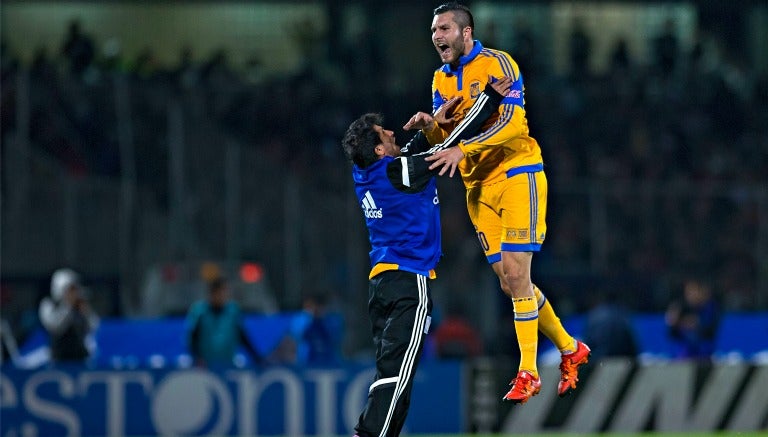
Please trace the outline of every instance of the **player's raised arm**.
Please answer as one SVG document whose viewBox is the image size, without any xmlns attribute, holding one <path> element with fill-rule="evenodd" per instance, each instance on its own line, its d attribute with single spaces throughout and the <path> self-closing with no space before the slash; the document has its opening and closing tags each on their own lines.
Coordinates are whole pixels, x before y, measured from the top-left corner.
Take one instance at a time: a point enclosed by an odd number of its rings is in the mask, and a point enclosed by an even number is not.
<svg viewBox="0 0 768 437">
<path fill-rule="evenodd" d="M 450 167 L 445 164 L 429 162 L 434 160 L 434 152 L 445 153 L 458 151 L 461 156 L 455 161 L 457 165 L 463 156 L 461 150 L 455 147 L 458 142 L 477 134 L 484 123 L 493 113 L 510 88 L 511 78 L 503 77 L 498 80 L 489 80 L 485 90 L 478 98 L 470 110 L 467 117 L 460 123 L 446 141 L 422 153 L 414 154 L 413 146 L 417 143 L 419 148 L 428 143 L 420 130 L 403 150 L 405 155 L 411 154 L 411 156 L 405 156 L 390 163 L 388 167 L 388 177 L 395 187 L 402 191 L 409 192 L 420 191 L 429 179 L 436 174 L 443 175 Z M 451 110 L 462 98 L 456 97 L 445 102 L 431 117 L 434 123 L 441 124 L 448 124 L 451 120 Z M 453 176 L 456 166 L 449 174 Z"/>
<path fill-rule="evenodd" d="M 506 76 L 498 80 L 489 79 L 485 89 L 476 100 L 465 117 L 447 138 L 444 142 L 436 146 L 431 150 L 434 154 L 425 160 L 432 161 L 431 170 L 440 168 L 439 175 L 444 175 L 448 170 L 450 178 L 454 175 L 459 162 L 464 158 L 464 152 L 457 146 L 460 141 L 471 137 L 477 134 L 486 120 L 497 110 L 500 103 L 509 91 L 514 79 Z"/>
<path fill-rule="evenodd" d="M 456 116 L 452 111 L 456 104 L 462 100 L 462 96 L 457 96 L 447 101 L 436 110 L 434 114 L 430 115 L 422 112 L 420 112 L 413 116 L 403 128 L 410 131 L 411 126 L 417 126 L 426 125 L 428 129 L 433 129 L 435 124 L 444 125 L 448 123 Z M 401 149 L 401 153 L 406 156 L 415 155 L 421 153 L 426 152 L 432 148 L 432 146 L 427 139 L 422 128 L 417 128 L 419 129 L 406 146 Z"/>
</svg>

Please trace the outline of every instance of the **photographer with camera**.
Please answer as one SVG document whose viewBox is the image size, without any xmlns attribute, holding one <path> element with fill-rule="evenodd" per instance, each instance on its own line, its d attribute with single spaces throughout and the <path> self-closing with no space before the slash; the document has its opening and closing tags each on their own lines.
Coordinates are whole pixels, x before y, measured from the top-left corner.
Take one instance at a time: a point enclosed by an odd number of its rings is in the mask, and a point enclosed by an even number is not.
<svg viewBox="0 0 768 437">
<path fill-rule="evenodd" d="M 41 301 L 39 309 L 39 318 L 50 337 L 51 360 L 55 363 L 60 362 L 76 363 L 85 361 L 91 354 L 87 343 L 88 337 L 98 326 L 99 320 L 85 296 L 77 273 L 70 269 L 59 269 L 54 272 L 51 282 L 51 295 Z"/>
</svg>

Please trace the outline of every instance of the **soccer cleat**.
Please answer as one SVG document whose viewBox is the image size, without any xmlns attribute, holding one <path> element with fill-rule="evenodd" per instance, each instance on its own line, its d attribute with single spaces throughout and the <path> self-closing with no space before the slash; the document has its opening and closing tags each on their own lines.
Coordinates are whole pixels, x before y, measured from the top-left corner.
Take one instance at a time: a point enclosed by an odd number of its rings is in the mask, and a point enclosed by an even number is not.
<svg viewBox="0 0 768 437">
<path fill-rule="evenodd" d="M 516 404 L 523 404 L 529 400 L 533 396 L 539 393 L 541 389 L 541 382 L 540 378 L 534 378 L 533 374 L 528 371 L 520 370 L 517 375 L 510 383 L 512 387 L 503 398 L 503 400 L 512 402 Z"/>
<path fill-rule="evenodd" d="M 578 378 L 578 371 L 580 366 L 587 363 L 588 359 L 591 354 L 591 349 L 583 342 L 577 340 L 577 348 L 575 352 L 568 354 L 561 355 L 561 362 L 560 366 L 561 376 L 558 386 L 558 395 L 562 397 L 570 393 L 577 386 Z"/>
</svg>

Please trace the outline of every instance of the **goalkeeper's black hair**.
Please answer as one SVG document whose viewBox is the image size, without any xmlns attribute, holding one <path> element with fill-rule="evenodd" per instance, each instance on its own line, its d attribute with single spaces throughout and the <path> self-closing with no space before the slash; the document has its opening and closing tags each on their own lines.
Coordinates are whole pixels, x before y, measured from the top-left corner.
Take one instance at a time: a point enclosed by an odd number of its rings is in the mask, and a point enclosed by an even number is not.
<svg viewBox="0 0 768 437">
<path fill-rule="evenodd" d="M 454 21 L 459 25 L 460 29 L 464 29 L 466 27 L 470 27 L 474 33 L 475 26 L 473 16 L 468 6 L 466 6 L 457 2 L 449 2 L 441 5 L 434 9 L 433 16 L 439 15 L 448 12 L 454 12 Z"/>
<path fill-rule="evenodd" d="M 382 126 L 383 118 L 381 114 L 375 113 L 367 113 L 351 123 L 344 136 L 342 142 L 342 146 L 347 157 L 360 168 L 365 168 L 378 160 L 378 157 L 375 152 L 375 147 L 382 142 L 378 133 L 374 129 L 374 125 Z"/>
</svg>

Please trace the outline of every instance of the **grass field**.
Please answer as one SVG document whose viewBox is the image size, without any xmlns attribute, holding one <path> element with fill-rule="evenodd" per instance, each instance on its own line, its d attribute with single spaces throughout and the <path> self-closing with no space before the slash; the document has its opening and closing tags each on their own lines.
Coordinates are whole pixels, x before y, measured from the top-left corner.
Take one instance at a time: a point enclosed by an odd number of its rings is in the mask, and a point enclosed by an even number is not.
<svg viewBox="0 0 768 437">
<path fill-rule="evenodd" d="M 509 436 L 522 437 L 526 436 L 539 437 L 636 437 L 702 437 L 725 436 L 752 437 L 768 437 L 768 430 L 760 432 L 695 432 L 673 433 L 608 433 L 586 434 L 556 433 L 547 433 L 525 434 L 516 433 L 512 434 L 441 434 L 437 435 L 427 434 L 410 434 L 415 437 L 505 437 Z"/>
<path fill-rule="evenodd" d="M 412 436 L 413 437 L 715 437 L 726 436 L 749 437 L 768 437 L 768 428 L 762 431 L 748 432 L 720 431 L 708 432 L 653 432 L 631 433 L 600 433 L 586 434 L 568 433 L 564 432 L 560 433 L 509 433 L 503 434 L 499 433 L 493 434 L 426 434 L 414 433 L 410 434 L 406 433 L 400 434 L 404 437 Z M 324 437 L 350 437 L 352 436 L 341 435 L 339 436 L 321 436 Z M 209 437 L 225 437 L 223 436 L 206 436 Z M 285 436 L 271 436 L 274 437 L 287 437 Z M 250 436 L 239 436 L 242 437 L 252 437 Z"/>
<path fill-rule="evenodd" d="M 657 433 L 653 432 L 643 433 L 607 433 L 585 434 L 557 433 L 516 434 L 453 434 L 437 435 L 417 434 L 413 436 L 421 437 L 502 437 L 513 436 L 520 437 L 524 436 L 547 437 L 638 437 L 702 437 L 725 436 L 752 437 L 768 437 L 768 430 L 760 432 L 693 432 L 671 433 Z"/>
<path fill-rule="evenodd" d="M 546 437 L 638 437 L 702 437 L 725 436 L 752 437 L 768 437 L 768 430 L 760 432 L 693 432 L 671 433 L 657 433 L 653 432 L 643 433 L 607 433 L 585 434 L 557 433 L 515 434 L 443 434 L 439 435 L 423 434 L 411 434 L 415 437 L 503 437 L 512 436 L 521 437 L 525 436 Z"/>
</svg>

